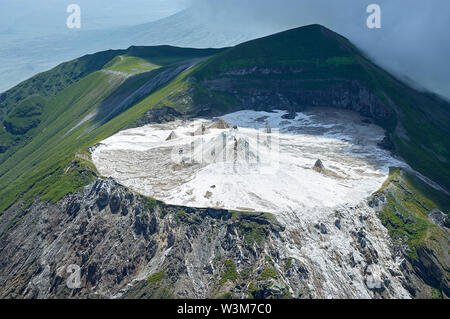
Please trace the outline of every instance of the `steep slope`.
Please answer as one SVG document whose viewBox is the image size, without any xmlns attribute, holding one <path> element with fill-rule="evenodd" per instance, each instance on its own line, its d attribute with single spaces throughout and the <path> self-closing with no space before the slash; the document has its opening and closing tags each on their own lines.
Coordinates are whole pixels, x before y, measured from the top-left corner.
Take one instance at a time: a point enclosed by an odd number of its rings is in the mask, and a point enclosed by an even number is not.
<svg viewBox="0 0 450 319">
<path fill-rule="evenodd" d="M 99 70 L 88 68 L 87 74 L 80 78 L 75 77 L 72 84 L 60 89 L 41 87 L 39 79 L 49 79 L 44 75 L 37 75 L 38 82 L 33 78 L 7 92 L 3 95 L 5 103 L 3 109 L 6 116 L 17 113 L 27 100 L 21 102 L 29 90 L 33 93 L 32 97 L 45 101 L 40 108 L 40 114 L 35 113 L 37 126 L 24 134 L 14 134 L 8 131 L 6 124 L 4 135 L 8 151 L 2 154 L 0 172 L 1 210 L 5 209 L 19 197 L 25 195 L 30 199 L 39 194 L 45 194 L 47 198 L 55 198 L 87 183 L 93 172 L 85 174 L 85 153 L 90 145 L 111 133 L 123 127 L 128 122 L 117 118 L 106 127 L 101 125 L 119 114 L 132 121 L 150 107 L 154 97 L 150 94 L 165 85 L 185 70 L 197 63 L 201 59 L 218 51 L 211 50 L 184 49 L 164 46 L 149 48 L 131 47 L 127 50 L 111 51 L 98 65 Z M 53 70 L 48 73 L 58 78 L 62 75 L 69 77 L 62 69 L 78 65 L 79 61 L 75 60 Z M 76 177 L 71 175 L 73 168 L 75 176 L 78 171 L 84 173 Z M 135 108 L 124 114 L 130 107 L 139 103 Z M 91 57 L 85 57 L 89 65 Z M 60 181 L 63 173 L 68 175 Z M 35 108 L 39 106 L 28 103 Z M 142 59 L 148 62 L 143 65 Z M 70 164 L 73 160 L 75 167 Z M 8 123 L 9 117 L 4 122 Z"/>
<path fill-rule="evenodd" d="M 0 94 L 0 119 L 1 123 L 0 130 L 0 163 L 2 162 L 20 146 L 35 135 L 35 129 L 41 121 L 44 112 L 43 107 L 47 99 L 54 96 L 72 84 L 91 73 L 99 70 L 110 60 L 120 52 L 116 52 L 108 51 L 95 54 L 91 56 L 86 56 L 67 63 L 62 64 L 49 71 L 37 75 L 23 82 L 6 92 Z"/>
<path fill-rule="evenodd" d="M 391 242 L 388 233 L 408 231 L 408 236 L 415 234 L 410 221 L 398 228 L 402 221 L 384 228 L 376 213 L 382 209 L 391 192 L 404 186 L 403 179 L 396 177 L 395 185 L 388 182 L 385 189 L 364 203 L 332 209 L 319 220 L 287 214 L 280 219 L 290 221 L 289 227 L 283 227 L 269 214 L 250 212 L 245 213 L 207 208 L 202 209 L 169 205 L 146 198 L 129 190 L 109 179 L 100 179 L 54 203 L 38 200 L 24 210 L 21 203 L 14 204 L 0 216 L 0 229 L 2 236 L 0 243 L 0 296 L 4 298 L 267 298 L 440 298 L 448 294 L 448 264 L 440 264 L 439 247 L 422 246 L 416 259 L 411 262 L 402 257 L 404 245 Z M 80 267 L 80 289 L 70 289 L 67 285 L 73 265 Z M 434 230 L 438 241 L 427 235 L 434 245 L 443 245 L 449 235 L 448 230 L 433 224 Z M 411 216 L 402 211 L 397 220 L 408 220 Z M 342 246 L 343 238 L 352 243 L 348 250 Z M 416 205 L 429 205 L 420 198 Z M 21 221 L 14 225 L 19 214 Z"/>
</svg>

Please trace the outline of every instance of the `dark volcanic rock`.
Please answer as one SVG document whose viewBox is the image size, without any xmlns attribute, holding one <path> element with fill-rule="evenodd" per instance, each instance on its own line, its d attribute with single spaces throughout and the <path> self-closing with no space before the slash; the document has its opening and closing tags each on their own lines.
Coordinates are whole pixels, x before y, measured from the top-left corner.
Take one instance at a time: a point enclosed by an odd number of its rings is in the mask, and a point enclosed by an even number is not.
<svg viewBox="0 0 450 319">
<path fill-rule="evenodd" d="M 115 193 L 111 196 L 110 203 L 109 203 L 111 211 L 113 214 L 117 213 L 120 211 L 122 199 L 122 195 L 120 191 Z"/>
<path fill-rule="evenodd" d="M 341 224 L 340 220 L 336 220 L 335 222 L 335 226 L 339 229 L 341 229 Z"/>
<path fill-rule="evenodd" d="M 319 158 L 315 163 L 313 167 L 313 169 L 317 171 L 318 172 L 323 172 L 325 168 L 321 160 Z"/>
<path fill-rule="evenodd" d="M 107 189 L 101 189 L 98 194 L 98 198 L 96 202 L 100 210 L 104 208 L 108 205 L 109 201 L 109 197 L 110 195 Z"/>
<path fill-rule="evenodd" d="M 295 119 L 297 114 L 296 113 L 295 111 L 291 111 L 281 116 L 281 118 L 286 119 Z"/>
<path fill-rule="evenodd" d="M 378 146 L 382 148 L 390 151 L 394 151 L 395 150 L 395 146 L 393 142 L 392 141 L 389 136 L 385 136 L 382 141 L 378 143 Z"/>
<path fill-rule="evenodd" d="M 178 118 L 179 118 L 183 115 L 171 107 L 164 106 L 160 107 L 153 107 L 142 116 L 139 119 L 133 126 L 141 126 L 146 124 L 157 123 L 164 123 L 173 121 Z"/>
<path fill-rule="evenodd" d="M 166 141 L 172 140 L 177 138 L 177 136 L 175 132 L 173 130 L 166 139 Z"/>
<path fill-rule="evenodd" d="M 81 207 L 80 203 L 78 201 L 74 201 L 70 203 L 67 209 L 67 213 L 70 215 L 75 216 L 80 209 Z"/>
<path fill-rule="evenodd" d="M 429 284 L 435 287 L 440 287 L 438 288 L 446 294 L 444 295 L 450 296 L 450 280 L 448 277 L 448 270 L 443 269 L 440 263 L 438 258 L 433 250 L 427 247 L 419 247 L 417 250 L 418 260 L 412 260 L 411 262 L 416 272 Z"/>
</svg>

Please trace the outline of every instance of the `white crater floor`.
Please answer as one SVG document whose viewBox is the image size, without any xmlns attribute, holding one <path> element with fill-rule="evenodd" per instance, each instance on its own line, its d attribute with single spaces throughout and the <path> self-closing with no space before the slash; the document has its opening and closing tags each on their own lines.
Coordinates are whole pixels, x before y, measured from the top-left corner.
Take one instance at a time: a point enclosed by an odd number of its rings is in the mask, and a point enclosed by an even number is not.
<svg viewBox="0 0 450 319">
<path fill-rule="evenodd" d="M 374 124 L 368 124 L 357 114 L 340 110 L 321 108 L 309 112 L 297 113 L 295 119 L 285 119 L 286 111 L 262 112 L 246 110 L 228 114 L 222 117 L 231 127 L 217 125 L 217 119 L 209 120 L 178 121 L 162 124 L 154 124 L 122 131 L 101 142 L 92 153 L 93 162 L 102 175 L 111 177 L 140 193 L 173 204 L 197 207 L 213 207 L 240 210 L 276 212 L 316 208 L 358 203 L 381 187 L 388 175 L 389 167 L 406 165 L 376 145 L 384 138 L 385 131 Z M 321 170 L 312 169 L 319 158 L 325 168 Z"/>
</svg>

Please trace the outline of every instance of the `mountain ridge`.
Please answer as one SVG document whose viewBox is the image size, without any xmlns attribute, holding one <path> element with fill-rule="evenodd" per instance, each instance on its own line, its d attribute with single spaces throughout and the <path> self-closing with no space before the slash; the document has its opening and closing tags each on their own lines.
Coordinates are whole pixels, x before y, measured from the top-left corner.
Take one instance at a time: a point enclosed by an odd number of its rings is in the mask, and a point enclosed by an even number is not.
<svg viewBox="0 0 450 319">
<path fill-rule="evenodd" d="M 1 118 L 5 125 L 0 135 L 0 143 L 5 154 L 0 159 L 0 163 L 8 157 L 8 133 L 12 142 L 21 145 L 22 135 L 25 140 L 32 138 L 25 133 L 16 135 L 7 132 L 12 126 L 11 121 L 5 120 L 13 105 L 21 101 L 21 96 L 36 95 L 37 90 L 45 98 L 64 90 L 66 86 L 91 73 L 102 69 L 113 58 L 119 55 L 129 55 L 156 61 L 159 55 L 167 57 L 174 54 L 179 61 L 188 59 L 198 52 L 211 57 L 199 65 L 182 84 L 178 90 L 158 102 L 157 106 L 173 107 L 182 114 L 200 115 L 215 114 L 244 107 L 260 109 L 281 108 L 300 111 L 307 107 L 316 105 L 352 109 L 371 118 L 388 131 L 389 142 L 406 161 L 423 174 L 449 189 L 448 163 L 450 143 L 448 137 L 450 126 L 441 115 L 450 112 L 450 104 L 431 96 L 414 90 L 372 63 L 344 37 L 320 25 L 315 24 L 282 32 L 259 39 L 249 41 L 231 48 L 202 50 L 167 46 L 147 47 L 132 46 L 126 50 L 111 50 L 87 56 L 59 66 L 53 69 L 55 76 L 54 83 L 61 83 L 55 88 L 40 79 L 48 80 L 49 73 L 38 75 L 0 95 Z M 420 114 L 427 116 L 429 130 L 424 134 L 414 134 Z M 424 105 L 416 105 L 396 92 L 400 90 L 421 99 Z M 256 98 L 259 89 L 261 94 L 260 102 L 250 102 Z M 60 82 L 60 76 L 68 73 L 72 76 Z M 177 61 L 169 59 L 161 63 L 166 65 Z M 66 67 L 75 64 L 75 69 L 66 71 Z M 411 143 L 411 134 L 419 143 Z M 185 100 L 190 100 L 192 105 L 183 105 Z"/>
<path fill-rule="evenodd" d="M 90 158 L 90 148 L 110 136 L 130 126 L 169 121 L 176 118 L 211 117 L 242 109 L 264 110 L 285 109 L 291 113 L 304 111 L 308 108 L 326 106 L 359 112 L 387 131 L 387 139 L 383 145 L 400 155 L 416 170 L 445 188 L 450 189 L 449 151 L 450 124 L 444 120 L 450 112 L 449 103 L 411 88 L 373 63 L 345 38 L 320 25 L 310 25 L 243 43 L 234 47 L 221 49 L 194 49 L 163 46 L 149 48 L 133 46 L 126 50 L 106 51 L 68 62 L 28 80 L 0 95 L 0 147 L 0 212 L 7 212 L 0 236 L 7 238 L 24 220 L 29 224 L 28 213 L 39 214 L 39 202 L 52 212 L 87 191 L 107 182 L 99 175 Z M 420 293 L 431 288 L 448 292 L 448 284 L 444 279 L 446 262 L 438 258 L 433 265 L 441 264 L 428 282 L 426 262 L 420 261 L 422 248 L 431 246 L 430 241 L 446 230 L 444 226 L 437 226 L 428 221 L 428 213 L 436 209 L 448 215 L 449 203 L 445 195 L 416 180 L 407 184 L 405 175 L 392 173 L 393 178 L 376 204 L 383 206 L 390 200 L 382 214 L 382 221 L 394 240 L 407 250 L 404 254 L 421 272 L 420 279 L 429 283 L 413 284 Z M 100 189 L 96 189 L 89 201 L 80 198 L 75 201 L 98 207 L 92 210 L 104 214 L 116 206 L 117 198 L 106 201 Z M 189 224 L 198 224 L 195 218 L 181 214 L 177 217 Z M 246 230 L 244 225 L 244 230 L 259 238 L 263 230 L 257 227 Z M 368 262 L 373 258 L 373 251 L 363 250 Z M 360 232 L 355 232 L 359 245 L 362 241 Z M 90 215 L 90 208 L 83 209 L 83 214 Z M 197 232 L 189 227 L 186 233 Z"/>
</svg>

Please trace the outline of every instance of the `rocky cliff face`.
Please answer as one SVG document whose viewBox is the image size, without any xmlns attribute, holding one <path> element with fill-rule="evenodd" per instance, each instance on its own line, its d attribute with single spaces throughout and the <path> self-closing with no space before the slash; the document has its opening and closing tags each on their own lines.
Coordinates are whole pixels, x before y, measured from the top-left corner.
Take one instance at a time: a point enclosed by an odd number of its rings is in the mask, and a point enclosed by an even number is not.
<svg viewBox="0 0 450 319">
<path fill-rule="evenodd" d="M 78 193 L 68 196 L 54 204 L 37 201 L 26 210 L 17 205 L 10 208 L 1 216 L 2 236 L 0 251 L 1 257 L 1 296 L 9 298 L 17 297 L 34 298 L 75 297 L 119 297 L 123 296 L 156 297 L 192 297 L 197 298 L 217 295 L 235 280 L 236 268 L 242 262 L 255 267 L 255 272 L 265 260 L 262 256 L 265 245 L 275 254 L 276 250 L 270 240 L 278 237 L 283 228 L 263 215 L 234 213 L 224 210 L 198 209 L 170 206 L 140 196 L 109 180 L 97 180 Z M 66 284 L 74 265 L 80 267 L 80 288 L 69 289 Z M 286 294 L 284 284 L 281 291 L 266 289 L 265 296 Z M 21 219 L 17 226 L 7 222 Z M 297 270 L 294 262 L 291 271 L 294 276 Z M 248 294 L 242 285 L 242 294 Z M 159 280 L 152 282 L 151 278 L 155 277 Z"/>
<path fill-rule="evenodd" d="M 410 297 L 407 287 L 416 285 L 413 280 L 418 280 L 414 269 L 395 247 L 376 214 L 377 208 L 364 203 L 355 207 L 343 207 L 323 213 L 318 221 L 310 212 L 309 217 L 299 212 L 280 215 L 277 222 L 271 215 L 258 213 L 242 213 L 223 210 L 190 208 L 167 205 L 141 196 L 108 179 L 99 179 L 79 192 L 68 195 L 55 204 L 37 200 L 28 209 L 17 204 L 11 207 L 0 216 L 1 233 L 0 296 L 4 298 L 54 298 L 58 297 L 145 298 L 194 298 L 217 297 L 256 298 L 362 298 Z M 76 285 L 68 287 L 68 280 Z"/>
<path fill-rule="evenodd" d="M 448 224 L 448 216 L 434 207 L 434 204 L 419 191 L 420 183 L 415 176 L 409 175 L 403 170 L 394 169 L 388 181 L 382 189 L 374 194 L 368 204 L 378 208 L 378 216 L 388 231 L 394 243 L 394 249 L 405 257 L 401 265 L 401 269 L 406 279 L 405 286 L 412 296 L 420 298 L 437 298 L 449 296 L 450 288 L 449 281 L 450 259 L 448 252 L 448 239 L 450 235 Z M 380 199 L 384 200 L 381 205 Z"/>
<path fill-rule="evenodd" d="M 277 109 L 288 109 L 294 111 L 301 111 L 310 106 L 327 106 L 356 111 L 363 115 L 380 122 L 393 118 L 393 112 L 359 80 L 327 79 L 312 79 L 306 80 L 286 79 L 267 79 L 262 76 L 266 73 L 254 72 L 249 74 L 256 74 L 257 79 L 241 78 L 237 76 L 232 77 L 227 74 L 220 75 L 218 79 L 204 81 L 203 85 L 212 90 L 229 93 L 237 99 L 244 109 L 265 110 L 270 106 L 270 110 Z M 283 70 L 270 69 L 268 74 L 283 74 Z M 237 70 L 237 74 L 247 74 L 245 70 Z"/>
</svg>

